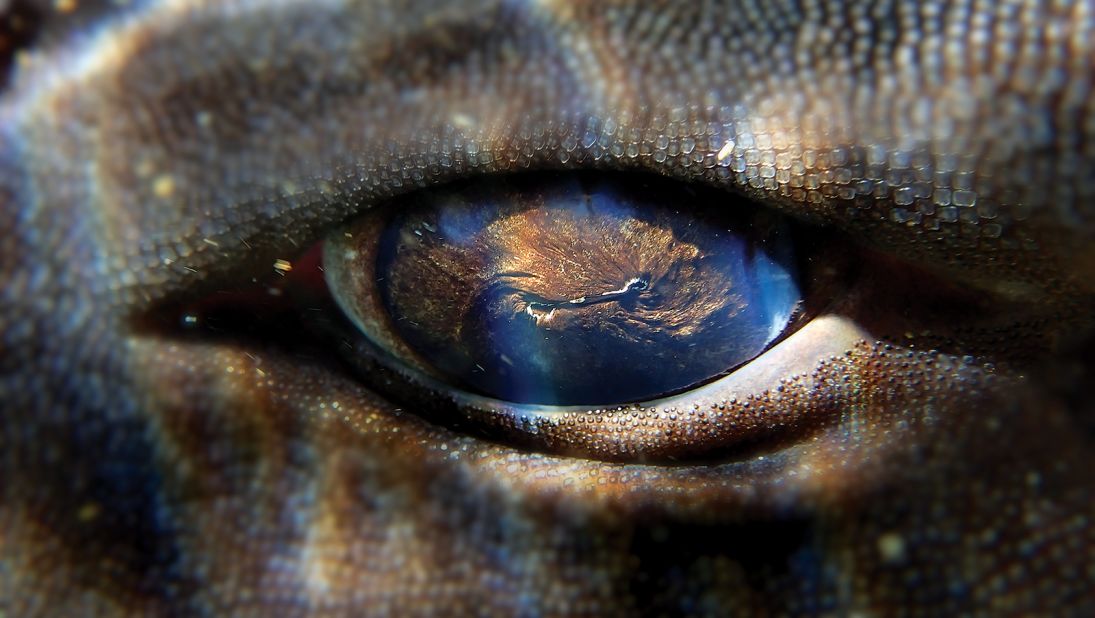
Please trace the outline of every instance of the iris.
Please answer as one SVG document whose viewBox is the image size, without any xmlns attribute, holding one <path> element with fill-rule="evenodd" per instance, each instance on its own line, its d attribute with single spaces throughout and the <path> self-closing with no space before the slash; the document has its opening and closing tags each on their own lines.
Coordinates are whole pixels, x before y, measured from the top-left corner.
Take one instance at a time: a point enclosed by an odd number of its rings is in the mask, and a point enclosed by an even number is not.
<svg viewBox="0 0 1095 618">
<path fill-rule="evenodd" d="M 407 195 L 380 213 L 368 214 L 333 234 L 326 242 L 324 260 L 329 286 L 342 309 L 367 337 L 400 362 L 468 392 L 515 403 L 557 405 L 603 405 L 648 400 L 680 392 L 718 377 L 757 356 L 783 334 L 801 301 L 791 236 L 784 220 L 718 192 L 697 191 L 670 181 L 639 176 L 563 175 L 493 178 Z"/>
</svg>

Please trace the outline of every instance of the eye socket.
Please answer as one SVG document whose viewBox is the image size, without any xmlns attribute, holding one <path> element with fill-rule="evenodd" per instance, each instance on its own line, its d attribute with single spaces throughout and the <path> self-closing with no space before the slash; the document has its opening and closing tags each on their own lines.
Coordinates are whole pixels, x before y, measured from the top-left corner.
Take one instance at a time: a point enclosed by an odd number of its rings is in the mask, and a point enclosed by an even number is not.
<svg viewBox="0 0 1095 618">
<path fill-rule="evenodd" d="M 783 335 L 802 306 L 790 223 L 767 211 L 743 204 L 727 204 L 727 196 L 651 177 L 566 174 L 484 179 L 411 195 L 333 232 L 325 242 L 324 261 L 328 285 L 341 308 L 386 358 L 460 390 L 511 403 L 549 405 L 612 405 L 654 399 L 689 390 L 750 361 Z"/>
<path fill-rule="evenodd" d="M 275 262 L 275 273 L 241 289 L 237 284 L 148 315 L 147 329 L 171 328 L 184 337 L 235 338 L 245 345 L 290 353 L 308 363 L 356 374 L 350 377 L 424 420 L 514 447 L 576 457 L 625 462 L 719 461 L 798 442 L 840 413 L 822 393 L 826 382 L 848 376 L 827 375 L 825 366 L 867 338 L 854 309 L 880 296 L 858 289 L 863 265 L 860 253 L 839 233 L 784 218 L 767 208 L 725 191 L 648 175 L 599 172 L 481 177 L 412 193 L 357 216 L 296 257 Z M 649 290 L 671 295 L 682 285 L 659 290 L 661 279 L 675 283 L 674 267 L 689 261 L 692 250 L 712 256 L 691 264 L 708 289 L 675 305 L 704 323 L 663 356 L 685 355 L 671 382 L 655 363 L 634 369 L 628 363 L 658 352 L 656 336 L 638 344 L 640 352 L 600 356 L 611 372 L 632 373 L 629 380 L 575 372 L 563 359 L 560 372 L 580 385 L 565 394 L 580 403 L 549 403 L 541 393 L 475 379 L 462 357 L 475 348 L 460 339 L 466 320 L 480 333 L 480 347 L 505 365 L 497 338 L 484 337 L 482 293 L 501 306 L 502 345 L 523 346 L 522 332 L 540 328 L 530 311 L 543 317 L 560 303 L 587 297 L 575 307 L 613 311 L 592 315 L 602 322 L 638 310 L 641 302 L 657 305 Z M 562 292 L 525 286 L 500 293 L 488 283 L 492 274 L 527 284 L 533 265 L 545 264 L 544 246 L 578 240 L 592 248 L 608 237 L 592 264 L 631 264 L 631 269 L 587 268 L 581 272 L 610 273 L 592 293 L 609 295 L 602 302 L 585 290 L 594 277 L 564 277 L 561 266 L 552 263 L 548 282 L 568 281 Z M 469 230 L 465 244 L 481 251 L 448 253 L 450 268 L 428 264 L 439 253 L 424 240 L 445 228 L 444 213 L 456 217 L 446 232 L 446 248 Z M 620 250 L 621 236 L 666 243 L 649 252 Z M 553 389 L 560 375 L 551 371 L 524 375 L 543 389 Z M 443 366 L 445 337 L 455 342 L 457 363 Z M 601 227 L 574 223 L 588 217 L 596 195 Z M 483 242 L 483 233 L 509 216 L 512 224 Z M 398 271 L 409 278 L 401 292 L 388 278 Z M 533 320 L 512 326 L 515 308 Z M 552 231 L 569 221 L 568 241 Z M 709 310 L 695 310 L 693 298 L 707 299 Z M 727 289 L 734 303 L 716 303 Z M 466 300 L 454 303 L 452 290 L 459 290 Z M 416 283 L 425 276 L 434 292 Z M 631 226 L 631 235 L 619 233 L 619 225 Z M 724 353 L 704 355 L 712 345 Z M 418 325 L 398 325 L 401 317 Z M 682 329 L 696 326 L 681 318 Z M 776 406 L 768 394 L 779 393 Z"/>
</svg>

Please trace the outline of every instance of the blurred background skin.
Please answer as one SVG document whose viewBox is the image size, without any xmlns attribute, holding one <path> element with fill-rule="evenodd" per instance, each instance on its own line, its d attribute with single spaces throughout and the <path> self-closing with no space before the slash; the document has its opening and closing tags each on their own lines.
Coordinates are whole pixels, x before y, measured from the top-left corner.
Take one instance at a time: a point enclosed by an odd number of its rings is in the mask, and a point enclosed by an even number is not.
<svg viewBox="0 0 1095 618">
<path fill-rule="evenodd" d="M 723 614 L 1090 614 L 1093 610 L 1092 408 L 1089 398 L 1095 97 L 1091 96 L 1095 7 L 1091 2 L 618 2 L 82 1 L 0 2 L 0 283 L 0 612 L 8 615 Z M 825 412 L 807 431 L 791 423 L 779 443 L 764 451 L 731 451 L 718 461 L 603 462 L 696 419 L 654 414 L 644 427 L 621 416 L 591 414 L 555 432 L 607 445 L 590 457 L 556 452 L 527 436 L 487 441 L 418 417 L 413 409 L 376 393 L 320 343 L 286 329 L 267 337 L 181 335 L 170 308 L 268 276 L 276 259 L 294 258 L 336 226 L 388 198 L 460 178 L 529 169 L 640 170 L 735 193 L 845 238 L 849 288 L 829 310 L 846 328 L 815 343 L 837 346 L 799 379 L 768 366 L 723 418 L 732 439 L 735 419 Z"/>
</svg>

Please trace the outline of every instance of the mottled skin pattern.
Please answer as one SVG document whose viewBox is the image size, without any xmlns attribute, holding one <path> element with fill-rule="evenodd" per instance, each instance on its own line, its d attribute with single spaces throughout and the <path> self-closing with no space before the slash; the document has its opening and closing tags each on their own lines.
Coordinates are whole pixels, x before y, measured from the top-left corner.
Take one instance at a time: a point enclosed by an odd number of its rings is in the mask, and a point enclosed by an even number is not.
<svg viewBox="0 0 1095 618">
<path fill-rule="evenodd" d="M 97 7 L 78 2 L 39 2 L 39 34 L 15 61 L 0 109 L 0 615 L 718 614 L 1092 614 L 1095 610 L 1092 407 L 1087 400 L 1095 225 L 1095 3 L 1027 0 L 694 2 L 180 0 Z M 554 427 L 556 437 L 583 434 L 592 458 L 568 456 L 534 440 L 487 441 L 435 424 L 376 394 L 337 361 L 278 340 L 178 336 L 173 325 L 146 326 L 162 308 L 270 274 L 274 259 L 295 256 L 334 226 L 391 195 L 479 173 L 562 167 L 638 169 L 724 188 L 848 236 L 857 282 L 832 310 L 860 328 L 864 339 L 779 388 L 782 366 L 750 384 L 756 391 L 704 424 L 776 423 L 794 411 L 824 412 L 815 425 L 764 451 L 732 450 L 720 461 L 629 464 L 622 443 L 672 451 L 688 441 L 693 406 L 634 422 L 593 413 Z"/>
</svg>

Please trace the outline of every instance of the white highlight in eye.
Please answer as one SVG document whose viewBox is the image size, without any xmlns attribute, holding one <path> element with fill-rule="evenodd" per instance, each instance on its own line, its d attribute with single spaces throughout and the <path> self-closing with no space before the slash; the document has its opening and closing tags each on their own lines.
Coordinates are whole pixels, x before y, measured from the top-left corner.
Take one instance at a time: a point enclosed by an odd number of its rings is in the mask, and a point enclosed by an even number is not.
<svg viewBox="0 0 1095 618">
<path fill-rule="evenodd" d="M 543 321 L 550 321 L 554 316 L 556 312 L 555 308 L 550 309 L 547 313 L 537 312 L 530 303 L 525 309 L 525 313 L 532 317 L 536 324 L 539 325 Z"/>
<path fill-rule="evenodd" d="M 619 289 L 602 293 L 601 296 L 617 295 L 626 293 L 632 291 L 632 286 L 639 283 L 646 283 L 640 278 L 636 277 L 629 280 Z M 585 297 L 581 298 L 571 302 L 585 302 Z"/>
<path fill-rule="evenodd" d="M 787 311 L 778 311 L 773 314 L 771 325 L 769 329 L 769 340 L 773 340 L 781 334 L 786 327 L 791 315 L 791 313 Z"/>
</svg>

